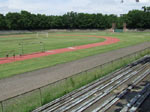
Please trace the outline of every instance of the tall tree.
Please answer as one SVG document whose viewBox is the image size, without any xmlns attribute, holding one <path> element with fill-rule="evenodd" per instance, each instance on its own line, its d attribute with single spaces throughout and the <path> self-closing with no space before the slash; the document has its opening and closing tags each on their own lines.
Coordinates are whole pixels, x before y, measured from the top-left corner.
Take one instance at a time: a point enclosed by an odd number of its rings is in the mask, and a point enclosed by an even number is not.
<svg viewBox="0 0 150 112">
<path fill-rule="evenodd" d="M 30 12 L 26 11 L 22 11 L 19 13 L 8 13 L 4 16 L 3 14 L 0 14 L 0 30 L 8 29 L 11 30 L 27 30 L 46 29 L 90 29 L 106 29 L 111 28 L 113 22 L 117 24 L 117 28 L 122 28 L 123 23 L 126 22 L 128 28 L 146 28 L 146 29 L 150 28 L 150 7 L 147 7 L 145 6 L 141 8 L 145 10 L 135 10 L 129 11 L 129 13 L 124 15 L 120 17 L 116 17 L 118 16 L 112 14 L 110 15 L 104 15 L 100 13 L 94 14 L 83 13 L 69 12 L 61 16 L 52 16 L 54 15 L 49 16 L 42 14 L 31 14 Z"/>
<path fill-rule="evenodd" d="M 21 11 L 21 17 L 20 21 L 21 25 L 21 29 L 28 29 L 29 30 L 33 28 L 33 23 L 34 25 L 33 21 L 34 23 L 33 18 L 34 16 L 29 12 L 25 11 Z"/>
<path fill-rule="evenodd" d="M 19 13 L 7 13 L 5 19 L 6 17 L 6 27 L 7 25 L 8 29 L 13 30 L 19 30 L 21 25 L 19 19 L 20 21 L 20 17 L 21 17 Z"/>
<path fill-rule="evenodd" d="M 144 28 L 144 22 L 145 24 L 144 17 L 144 12 L 139 10 L 132 10 L 134 11 L 130 11 L 127 16 L 127 26 L 130 28 Z"/>
<path fill-rule="evenodd" d="M 6 23 L 5 18 L 3 14 L 0 14 L 0 30 L 2 30 L 6 29 Z"/>
</svg>

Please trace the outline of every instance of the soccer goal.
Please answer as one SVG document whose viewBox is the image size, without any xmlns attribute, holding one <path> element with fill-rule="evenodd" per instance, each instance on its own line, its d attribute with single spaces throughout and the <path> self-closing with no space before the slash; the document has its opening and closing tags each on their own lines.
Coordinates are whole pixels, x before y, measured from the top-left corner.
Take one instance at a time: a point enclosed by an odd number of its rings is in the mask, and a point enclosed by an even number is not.
<svg viewBox="0 0 150 112">
<path fill-rule="evenodd" d="M 36 35 L 37 38 L 43 38 L 47 37 L 48 39 L 49 33 L 47 32 L 37 32 Z"/>
<path fill-rule="evenodd" d="M 19 43 L 20 49 L 20 55 L 32 54 L 33 53 L 45 52 L 45 46 L 43 42 L 38 42 L 34 41 L 36 42 L 31 42 L 25 43 L 21 42 L 23 43 Z"/>
</svg>

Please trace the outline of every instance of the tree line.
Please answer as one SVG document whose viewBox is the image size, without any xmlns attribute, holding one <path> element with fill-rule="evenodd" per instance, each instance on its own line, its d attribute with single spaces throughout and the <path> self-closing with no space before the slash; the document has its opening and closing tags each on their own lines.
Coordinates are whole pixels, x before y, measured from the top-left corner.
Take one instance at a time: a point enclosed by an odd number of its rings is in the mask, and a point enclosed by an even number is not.
<svg viewBox="0 0 150 112">
<path fill-rule="evenodd" d="M 132 10 L 127 13 L 120 16 L 115 15 L 111 14 L 110 15 L 98 13 L 97 14 L 79 13 L 73 12 L 69 12 L 65 14 L 60 16 L 56 16 L 52 15 L 48 16 L 43 14 L 33 14 L 27 11 L 22 11 L 18 13 L 16 12 L 14 13 L 10 12 L 5 15 L 1 14 L 0 15 L 0 30 L 31 30 L 50 29 L 107 29 L 112 27 L 112 23 L 116 23 L 117 28 L 121 28 L 123 27 L 123 23 L 127 23 L 127 28 L 132 29 L 138 28 L 141 29 L 150 29 L 150 7 L 144 7 L 146 6 L 142 7 L 142 10 Z"/>
</svg>

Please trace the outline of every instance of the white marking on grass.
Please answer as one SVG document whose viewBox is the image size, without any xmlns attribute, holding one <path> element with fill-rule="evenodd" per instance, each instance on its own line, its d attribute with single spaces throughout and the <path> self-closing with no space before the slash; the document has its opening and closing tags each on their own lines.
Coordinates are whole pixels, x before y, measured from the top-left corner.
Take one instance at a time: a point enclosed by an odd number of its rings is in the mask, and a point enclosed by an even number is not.
<svg viewBox="0 0 150 112">
<path fill-rule="evenodd" d="M 68 47 L 68 49 L 76 49 L 73 47 Z"/>
</svg>

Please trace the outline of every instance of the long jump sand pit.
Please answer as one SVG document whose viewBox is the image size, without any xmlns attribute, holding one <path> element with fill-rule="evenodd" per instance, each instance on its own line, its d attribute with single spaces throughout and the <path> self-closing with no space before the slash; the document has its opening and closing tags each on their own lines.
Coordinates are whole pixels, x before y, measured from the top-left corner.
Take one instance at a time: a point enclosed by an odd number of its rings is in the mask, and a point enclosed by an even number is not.
<svg viewBox="0 0 150 112">
<path fill-rule="evenodd" d="M 104 38 L 105 40 L 104 42 L 94 43 L 85 45 L 75 46 L 70 47 L 66 48 L 56 49 L 43 52 L 39 52 L 31 54 L 27 54 L 22 56 L 8 57 L 9 58 L 3 57 L 5 58 L 0 58 L 0 64 L 10 63 L 18 61 L 28 60 L 29 59 L 36 58 L 44 56 L 52 55 L 57 54 L 68 52 L 75 51 L 79 50 L 84 49 L 95 47 L 100 46 L 108 45 L 119 42 L 120 40 L 117 38 L 103 36 L 89 35 L 55 35 L 58 36 L 80 36 L 80 37 L 84 36 L 89 37 Z"/>
</svg>

